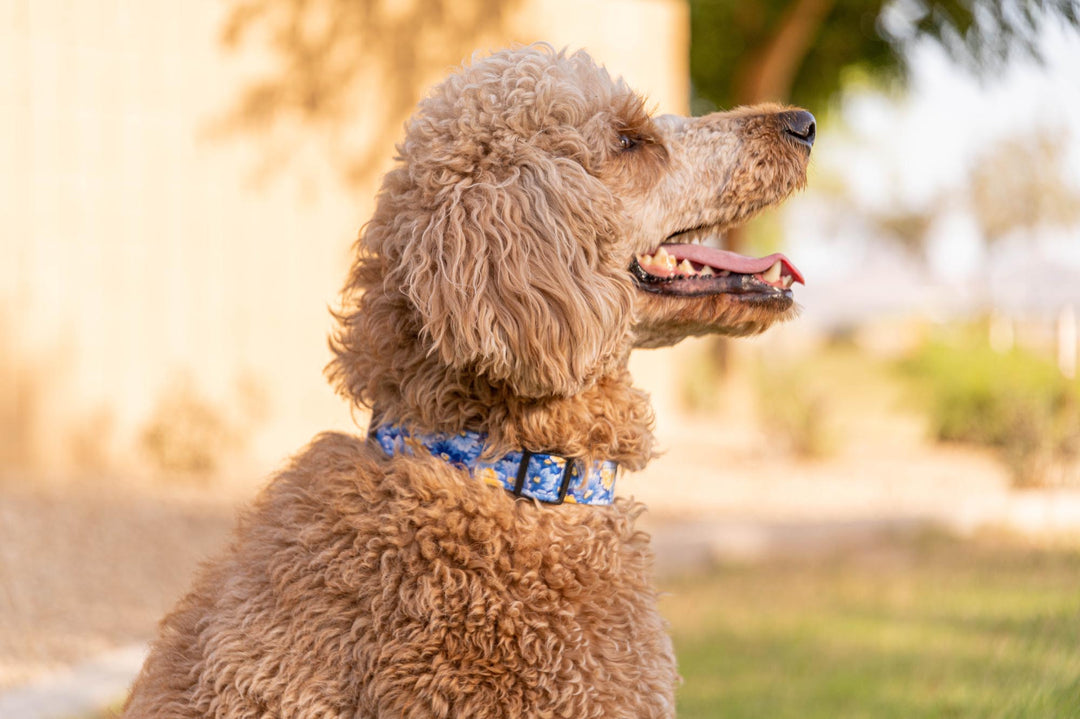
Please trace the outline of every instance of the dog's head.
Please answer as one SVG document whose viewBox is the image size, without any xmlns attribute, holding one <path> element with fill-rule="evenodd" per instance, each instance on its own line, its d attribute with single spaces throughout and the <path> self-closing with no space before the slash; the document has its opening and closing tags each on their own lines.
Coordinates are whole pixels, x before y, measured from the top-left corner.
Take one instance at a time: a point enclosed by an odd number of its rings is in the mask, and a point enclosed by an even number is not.
<svg viewBox="0 0 1080 719">
<path fill-rule="evenodd" d="M 386 176 L 374 217 L 361 236 L 358 259 L 345 295 L 356 303 L 336 338 L 334 372 L 348 394 L 370 405 L 379 379 L 356 368 L 359 363 L 378 363 L 403 375 L 419 363 L 437 362 L 445 369 L 505 389 L 520 397 L 570 397 L 624 364 L 631 347 L 670 344 L 690 334 L 715 333 L 738 335 L 758 332 L 792 313 L 791 282 L 799 280 L 798 271 L 780 255 L 756 261 L 702 245 L 803 185 L 813 131 L 810 113 L 777 107 L 746 108 L 699 118 L 651 117 L 640 97 L 581 52 L 569 56 L 536 46 L 496 54 L 468 65 L 436 87 L 409 122 L 396 167 Z"/>
</svg>

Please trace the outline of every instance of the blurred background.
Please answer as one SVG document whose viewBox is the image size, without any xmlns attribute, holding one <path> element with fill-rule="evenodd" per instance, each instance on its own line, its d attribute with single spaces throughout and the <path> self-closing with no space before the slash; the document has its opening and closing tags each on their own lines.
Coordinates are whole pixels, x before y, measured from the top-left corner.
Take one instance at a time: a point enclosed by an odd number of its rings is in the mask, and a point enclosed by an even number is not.
<svg viewBox="0 0 1080 719">
<path fill-rule="evenodd" d="M 184 590 L 196 566 L 225 543 L 236 512 L 286 459 L 320 430 L 365 427 L 323 380 L 331 315 L 358 234 L 405 121 L 425 89 L 474 53 L 539 40 L 588 52 L 647 96 L 657 111 L 696 114 L 767 100 L 797 103 L 815 112 L 820 125 L 807 190 L 749 225 L 731 242 L 748 254 L 784 251 L 806 275 L 800 319 L 747 342 L 695 341 L 634 356 L 634 377 L 653 394 L 664 456 L 619 489 L 645 502 L 684 677 L 679 716 L 1080 716 L 1080 392 L 1077 364 L 1080 282 L 1080 5 L 1074 0 L 774 0 L 231 0 L 185 4 L 104 0 L 2 0 L 0 12 L 0 716 L 85 716 L 121 698 L 158 619 Z"/>
</svg>

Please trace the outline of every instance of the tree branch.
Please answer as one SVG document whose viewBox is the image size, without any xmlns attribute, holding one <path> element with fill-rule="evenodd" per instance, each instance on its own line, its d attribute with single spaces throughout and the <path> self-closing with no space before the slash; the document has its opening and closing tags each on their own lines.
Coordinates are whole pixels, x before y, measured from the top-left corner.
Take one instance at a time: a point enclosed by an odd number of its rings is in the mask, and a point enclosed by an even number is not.
<svg viewBox="0 0 1080 719">
<path fill-rule="evenodd" d="M 835 5 L 836 0 L 795 0 L 784 13 L 774 34 L 754 52 L 748 54 L 736 70 L 735 98 L 738 104 L 751 104 L 768 100 L 786 101 L 790 95 L 794 78 L 825 18 Z"/>
</svg>

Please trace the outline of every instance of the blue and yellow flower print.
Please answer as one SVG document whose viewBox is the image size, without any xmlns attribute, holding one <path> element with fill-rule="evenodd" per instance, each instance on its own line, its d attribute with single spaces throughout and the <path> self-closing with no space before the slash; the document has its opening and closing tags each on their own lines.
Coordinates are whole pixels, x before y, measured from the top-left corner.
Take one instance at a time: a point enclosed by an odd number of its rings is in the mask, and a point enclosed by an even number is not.
<svg viewBox="0 0 1080 719">
<path fill-rule="evenodd" d="M 383 424 L 370 430 L 369 434 L 388 456 L 405 453 L 412 455 L 425 451 L 467 471 L 475 478 L 488 484 L 546 503 L 567 502 L 608 506 L 614 499 L 614 488 L 618 466 L 614 461 L 586 461 L 550 454 L 515 451 L 495 460 L 481 460 L 486 437 L 482 433 L 471 431 L 452 433 L 414 433 L 399 425 Z M 520 478 L 522 487 L 516 489 Z M 525 466 L 521 477 L 523 461 Z"/>
</svg>

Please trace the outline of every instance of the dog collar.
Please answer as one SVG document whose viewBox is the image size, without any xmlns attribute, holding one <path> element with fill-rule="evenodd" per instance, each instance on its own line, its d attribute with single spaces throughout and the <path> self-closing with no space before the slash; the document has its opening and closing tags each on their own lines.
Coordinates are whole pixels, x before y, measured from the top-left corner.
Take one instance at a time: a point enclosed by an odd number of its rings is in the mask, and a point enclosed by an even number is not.
<svg viewBox="0 0 1080 719">
<path fill-rule="evenodd" d="M 493 486 L 500 487 L 519 497 L 525 497 L 552 504 L 569 503 L 608 505 L 614 500 L 614 487 L 618 466 L 614 461 L 587 461 L 546 453 L 534 453 L 527 450 L 514 451 L 493 460 L 480 459 L 485 447 L 486 434 L 468 430 L 456 433 L 422 433 L 410 431 L 399 425 L 383 424 L 369 429 L 369 435 L 388 456 L 400 454 L 414 455 L 425 450 L 455 466 L 466 470 L 473 477 Z"/>
</svg>

